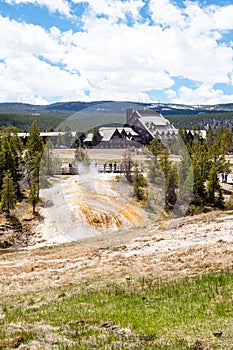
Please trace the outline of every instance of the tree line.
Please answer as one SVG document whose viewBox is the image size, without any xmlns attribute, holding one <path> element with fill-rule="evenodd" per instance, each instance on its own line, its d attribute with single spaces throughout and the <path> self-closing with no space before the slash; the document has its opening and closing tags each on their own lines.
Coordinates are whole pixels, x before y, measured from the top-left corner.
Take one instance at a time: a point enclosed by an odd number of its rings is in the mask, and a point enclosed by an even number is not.
<svg viewBox="0 0 233 350">
<path fill-rule="evenodd" d="M 65 133 L 58 136 L 56 140 L 47 139 L 45 144 L 42 139 L 36 121 L 33 121 L 30 128 L 28 138 L 25 145 L 18 135 L 19 130 L 13 126 L 5 127 L 0 129 L 0 208 L 8 218 L 11 210 L 15 209 L 17 201 L 22 201 L 25 197 L 25 188 L 27 193 L 26 198 L 32 207 L 33 214 L 36 214 L 36 206 L 40 200 L 39 194 L 41 186 L 47 185 L 46 177 L 54 174 L 54 165 L 51 156 L 51 152 L 55 145 L 59 148 L 62 145 L 76 145 L 75 157 L 78 162 L 89 164 L 89 160 L 86 153 L 81 147 L 81 141 L 73 138 L 69 129 L 65 130 Z"/>
<path fill-rule="evenodd" d="M 192 163 L 194 179 L 193 196 L 191 204 L 198 207 L 212 206 L 211 207 L 223 209 L 225 204 L 223 193 L 220 183 L 219 175 L 224 174 L 227 176 L 231 171 L 231 164 L 226 160 L 225 155 L 231 153 L 233 146 L 233 131 L 225 127 L 221 127 L 216 130 L 209 126 L 205 138 L 203 139 L 197 130 L 192 138 L 185 129 L 180 130 L 180 133 L 187 147 Z"/>
<path fill-rule="evenodd" d="M 176 114 L 170 115 L 165 113 L 164 115 L 177 129 L 182 128 L 192 129 L 197 128 L 207 130 L 210 125 L 212 126 L 214 130 L 216 130 L 221 127 L 225 127 L 229 130 L 231 130 L 232 126 L 232 121 L 233 113 L 232 111 L 228 112 L 227 111 L 225 112 L 214 112 L 194 114 Z"/>
<path fill-rule="evenodd" d="M 232 152 L 233 146 L 233 131 L 224 127 L 214 130 L 209 126 L 205 139 L 197 129 L 191 133 L 184 129 L 180 129 L 178 139 L 169 148 L 155 137 L 147 148 L 150 156 L 147 177 L 145 177 L 136 164 L 132 180 L 133 190 L 133 195 L 140 201 L 153 208 L 154 203 L 160 203 L 168 212 L 176 207 L 182 206 L 185 202 L 189 204 L 189 213 L 194 213 L 207 207 L 218 208 L 222 209 L 226 207 L 222 189 L 219 179 L 219 174 L 230 174 L 230 165 L 225 158 L 226 154 Z M 17 201 L 22 199 L 22 181 L 27 183 L 28 197 L 33 213 L 39 201 L 40 177 L 41 168 L 46 169 L 45 174 L 52 174 L 50 152 L 53 146 L 49 140 L 44 146 L 37 124 L 33 122 L 30 128 L 30 135 L 25 147 L 17 134 L 18 130 L 13 127 L 2 128 L 0 132 L 0 193 L 1 209 L 9 216 L 10 210 L 14 209 Z M 87 156 L 78 142 L 76 152 L 77 161 L 86 161 Z M 178 154 L 181 160 L 176 163 L 170 159 L 170 153 Z M 184 148 L 179 145 L 181 138 L 186 151 L 179 154 L 179 150 Z M 131 155 L 127 155 L 129 164 Z"/>
<path fill-rule="evenodd" d="M 224 127 L 214 130 L 210 126 L 206 134 L 206 138 L 203 138 L 199 130 L 195 130 L 191 133 L 185 129 L 180 129 L 177 139 L 173 140 L 170 148 L 165 146 L 162 142 L 157 139 L 153 139 L 148 148 L 152 155 L 149 166 L 148 181 L 157 187 L 163 197 L 160 202 L 167 211 L 174 209 L 174 206 L 182 206 L 184 202 L 189 204 L 188 213 L 195 213 L 204 210 L 208 207 L 213 208 L 223 209 L 229 204 L 225 203 L 223 190 L 220 181 L 220 173 L 224 182 L 231 170 L 231 166 L 224 156 L 233 150 L 233 130 L 229 130 Z M 170 152 L 178 155 L 182 158 L 179 162 L 175 162 L 170 159 Z M 181 139 L 185 146 L 180 145 Z M 156 198 L 158 203 L 158 194 L 157 192 Z M 181 148 L 182 152 L 179 152 Z"/>
<path fill-rule="evenodd" d="M 31 124 L 35 121 L 37 125 L 40 130 L 48 131 L 52 131 L 58 127 L 60 123 L 64 120 L 64 118 L 49 116 L 43 116 L 28 115 L 17 113 L 2 113 L 1 111 L 0 116 L 0 128 L 8 127 L 12 127 L 12 126 L 23 132 L 28 132 L 30 129 Z"/>
<path fill-rule="evenodd" d="M 0 191 L 1 207 L 2 211 L 6 213 L 6 217 L 10 215 L 10 210 L 14 210 L 17 200 L 22 200 L 23 195 L 22 193 L 20 184 L 21 180 L 26 181 L 29 189 L 29 201 L 32 206 L 33 213 L 35 213 L 36 204 L 39 202 L 39 174 L 40 164 L 43 152 L 44 146 L 43 142 L 40 136 L 40 133 L 35 122 L 33 122 L 30 129 L 30 134 L 26 146 L 26 151 L 23 158 L 23 145 L 21 140 L 17 134 L 18 130 L 13 127 L 6 127 L 1 129 L 0 136 Z"/>
</svg>

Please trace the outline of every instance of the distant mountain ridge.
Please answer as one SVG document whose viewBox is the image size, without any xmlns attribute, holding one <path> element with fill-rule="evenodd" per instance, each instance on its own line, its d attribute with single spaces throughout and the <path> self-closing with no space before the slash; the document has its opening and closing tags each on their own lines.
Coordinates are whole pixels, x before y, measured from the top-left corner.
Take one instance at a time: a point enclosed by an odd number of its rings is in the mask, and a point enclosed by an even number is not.
<svg viewBox="0 0 233 350">
<path fill-rule="evenodd" d="M 68 102 L 59 102 L 46 105 L 35 105 L 23 103 L 0 103 L 0 127 L 9 126 L 13 126 L 17 127 L 21 130 L 29 130 L 31 123 L 35 120 L 41 131 L 54 129 L 61 126 L 65 121 L 71 128 L 83 131 L 88 130 L 92 127 L 96 126 L 107 125 L 124 124 L 126 119 L 126 108 L 130 107 L 134 110 L 150 109 L 158 111 L 173 124 L 176 129 L 183 128 L 189 129 L 196 128 L 207 129 L 210 125 L 215 129 L 221 127 L 225 127 L 230 130 L 233 125 L 233 103 L 210 105 L 192 105 L 165 103 L 144 103 L 128 101 L 115 102 L 113 101 L 94 101 L 88 102 L 74 101 Z"/>
<path fill-rule="evenodd" d="M 66 112 L 73 113 L 81 111 L 87 108 L 94 112 L 100 110 L 103 112 L 111 113 L 111 112 L 120 114 L 124 113 L 126 107 L 130 106 L 136 109 L 148 109 L 159 110 L 163 115 L 186 114 L 206 114 L 210 113 L 233 112 L 233 103 L 210 105 L 187 105 L 183 104 L 161 103 L 144 103 L 128 101 L 117 102 L 113 101 L 94 101 L 90 102 L 74 101 L 69 102 L 59 102 L 47 105 L 35 105 L 23 103 L 0 103 L 0 112 L 22 113 L 37 114 L 49 114 L 59 112 Z M 112 106 L 114 106 L 114 110 L 111 111 Z"/>
</svg>

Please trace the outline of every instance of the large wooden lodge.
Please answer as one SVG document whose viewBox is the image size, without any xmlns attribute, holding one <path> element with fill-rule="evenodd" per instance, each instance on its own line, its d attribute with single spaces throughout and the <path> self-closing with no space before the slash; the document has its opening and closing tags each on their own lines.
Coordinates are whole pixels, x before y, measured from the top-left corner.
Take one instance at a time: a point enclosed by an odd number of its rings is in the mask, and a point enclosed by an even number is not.
<svg viewBox="0 0 233 350">
<path fill-rule="evenodd" d="M 164 139 L 171 139 L 176 135 L 178 131 L 167 119 L 163 117 L 159 111 L 149 110 L 150 109 L 132 111 L 132 108 L 126 108 L 126 124 L 120 127 L 100 127 L 98 130 L 100 142 L 94 148 L 125 148 L 129 145 L 137 147 L 149 144 L 153 138 Z M 82 132 L 78 131 L 69 131 L 70 138 L 74 140 L 72 145 L 65 142 L 58 145 L 58 139 L 62 137 L 64 140 L 68 133 L 64 131 L 55 131 L 53 132 L 41 132 L 40 134 L 45 142 L 49 137 L 55 146 L 56 145 L 61 148 L 76 147 L 77 142 L 81 142 L 81 145 L 85 148 L 89 148 L 93 147 L 93 133 L 91 132 L 86 135 Z M 29 134 L 29 133 L 20 133 L 18 134 L 26 144 Z"/>
<path fill-rule="evenodd" d="M 162 116 L 160 112 L 151 110 L 139 110 L 133 111 L 132 108 L 126 108 L 126 124 L 122 127 L 103 127 L 99 128 L 99 134 L 101 137 L 101 141 L 98 145 L 94 147 L 99 148 L 124 148 L 128 145 L 138 147 L 149 144 L 153 138 L 157 137 L 158 139 L 169 138 L 173 138 L 177 134 L 178 130 L 166 119 Z M 88 147 L 92 147 L 93 133 L 89 133 L 83 141 L 84 145 Z"/>
</svg>

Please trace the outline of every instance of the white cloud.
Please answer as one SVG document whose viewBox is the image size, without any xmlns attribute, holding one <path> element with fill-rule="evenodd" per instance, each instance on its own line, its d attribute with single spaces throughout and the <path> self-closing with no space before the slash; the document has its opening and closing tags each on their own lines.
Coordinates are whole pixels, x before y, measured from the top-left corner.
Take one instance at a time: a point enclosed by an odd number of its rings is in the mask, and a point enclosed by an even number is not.
<svg viewBox="0 0 233 350">
<path fill-rule="evenodd" d="M 174 103 L 179 103 L 191 105 L 205 104 L 228 103 L 232 103 L 233 99 L 233 94 L 231 95 L 224 95 L 223 91 L 219 89 L 213 89 L 213 86 L 210 84 L 202 84 L 202 85 L 195 89 L 194 89 L 187 87 L 181 87 L 178 91 L 170 90 L 167 91 L 167 95 L 170 100 Z"/>
<path fill-rule="evenodd" d="M 7 18 L 0 16 L 0 59 L 23 57 L 29 54 L 42 55 L 50 55 L 54 62 L 59 61 L 59 56 L 63 53 L 64 49 L 58 41 L 54 38 L 52 34 L 45 31 L 42 27 L 30 24 L 20 23 L 16 21 L 12 21 Z"/>
<path fill-rule="evenodd" d="M 89 84 L 85 79 L 81 77 L 62 70 L 58 67 L 49 65 L 48 63 L 44 62 L 33 56 L 26 56 L 28 57 L 23 57 L 11 59 L 6 59 L 5 64 L 1 64 L 0 69 L 0 83 L 1 89 L 0 96 L 0 100 L 9 101 L 20 101 L 33 103 L 39 99 L 44 103 L 57 96 L 58 100 L 63 99 L 67 99 L 71 96 L 75 97 L 76 100 L 85 99 L 85 95 L 84 90 L 89 88 Z"/>
<path fill-rule="evenodd" d="M 119 19 L 126 20 L 127 15 L 131 15 L 134 20 L 140 20 L 139 10 L 144 6 L 144 2 L 141 0 L 129 0 L 125 1 L 117 0 L 86 0 L 85 3 L 89 5 L 86 20 L 91 17 L 92 18 L 98 15 L 104 15 L 108 17 L 109 21 L 116 21 Z M 82 3 L 82 0 L 71 0 L 75 3 Z"/>
<path fill-rule="evenodd" d="M 68 1 L 62 0 L 7 0 L 5 1 L 9 4 L 15 5 L 13 4 L 32 4 L 40 6 L 45 6 L 52 12 L 57 12 L 65 16 L 70 17 L 71 17 L 69 4 Z"/>
<path fill-rule="evenodd" d="M 233 30 L 233 19 L 232 21 L 233 15 L 233 5 L 228 5 L 228 6 L 216 8 L 214 12 L 213 10 L 213 19 L 215 26 L 216 29 L 221 30 Z"/>
<path fill-rule="evenodd" d="M 61 33 L 54 28 L 49 32 L 38 26 L 16 22 L 0 16 L 0 59 L 2 62 L 0 66 L 0 84 L 1 88 L 0 97 L 0 101 L 19 101 L 35 103 L 35 101 L 43 103 L 47 102 L 55 96 L 59 99 L 67 98 L 72 95 L 79 99 L 85 99 L 85 95 L 84 90 L 89 88 L 89 85 L 85 78 L 81 77 L 61 68 L 60 62 L 68 46 L 60 41 Z M 57 37 L 54 33 L 57 32 Z"/>
<path fill-rule="evenodd" d="M 185 26 L 185 19 L 180 8 L 172 3 L 171 1 L 167 0 L 150 0 L 149 4 L 150 10 L 154 23 L 163 27 L 170 26 L 174 26 L 180 28 L 181 28 Z"/>
<path fill-rule="evenodd" d="M 142 0 L 130 0 L 126 1 L 114 0 L 87 0 L 89 7 L 82 18 L 84 31 L 80 31 L 71 24 L 71 29 L 65 32 L 55 26 L 46 31 L 42 27 L 10 20 L 0 16 L 0 58 L 3 62 L 4 69 L 0 70 L 0 80 L 4 86 L 0 100 L 15 98 L 14 89 L 17 89 L 19 98 L 35 100 L 40 97 L 44 100 L 49 100 L 56 96 L 58 100 L 74 99 L 79 100 L 109 99 L 122 100 L 136 99 L 145 100 L 149 97 L 145 92 L 149 90 L 166 91 L 170 102 L 181 102 L 200 103 L 209 103 L 228 102 L 231 97 L 213 88 L 216 83 L 232 84 L 233 68 L 233 50 L 230 43 L 223 43 L 224 34 L 233 29 L 233 5 L 223 7 L 213 6 L 200 7 L 198 3 L 189 1 L 181 9 L 170 0 L 149 0 L 153 26 L 142 22 L 140 10 L 144 4 Z M 183 78 L 200 83 L 198 88 L 181 87 L 175 92 L 174 84 L 176 78 Z M 62 5 L 69 5 L 64 1 L 57 2 L 42 0 L 35 3 L 48 6 L 51 10 L 62 12 Z M 127 17 L 129 13 L 134 20 L 132 27 L 127 26 Z M 82 1 L 72 0 L 74 5 Z M 15 3 L 21 0 L 7 0 Z M 108 17 L 99 18 L 100 14 Z M 87 89 L 89 97 L 84 94 Z"/>
</svg>

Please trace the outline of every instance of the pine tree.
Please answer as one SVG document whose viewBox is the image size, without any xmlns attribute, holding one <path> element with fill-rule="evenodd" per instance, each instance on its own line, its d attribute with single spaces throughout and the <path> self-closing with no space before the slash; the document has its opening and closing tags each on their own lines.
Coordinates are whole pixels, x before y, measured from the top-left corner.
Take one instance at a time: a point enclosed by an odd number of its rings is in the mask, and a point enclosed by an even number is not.
<svg viewBox="0 0 233 350">
<path fill-rule="evenodd" d="M 30 193 L 29 200 L 33 207 L 33 214 L 35 211 L 35 206 L 39 201 L 39 186 L 40 168 L 40 164 L 43 152 L 44 145 L 42 140 L 40 136 L 40 133 L 37 127 L 35 122 L 33 122 L 30 129 L 30 135 L 26 144 L 27 150 L 25 157 L 25 161 L 29 185 L 30 189 Z"/>
<path fill-rule="evenodd" d="M 150 143 L 148 147 L 149 151 L 156 157 L 159 155 L 164 148 L 163 144 L 155 137 Z"/>
<path fill-rule="evenodd" d="M 201 144 L 197 141 L 195 140 L 192 145 L 192 156 L 193 164 L 195 161 L 198 165 L 200 170 L 200 176 L 202 176 L 205 182 L 207 179 L 211 164 L 210 159 L 208 148 L 206 144 Z"/>
<path fill-rule="evenodd" d="M 136 165 L 134 170 L 134 174 L 132 179 L 133 187 L 133 194 L 137 199 L 140 202 L 145 202 L 147 198 L 147 180 L 142 173 L 140 173 L 137 165 Z"/>
<path fill-rule="evenodd" d="M 213 145 L 214 141 L 214 132 L 210 124 L 208 127 L 208 129 L 206 135 L 206 143 L 208 148 Z"/>
<path fill-rule="evenodd" d="M 221 127 L 216 131 L 215 140 L 215 144 L 217 144 L 219 149 L 220 149 L 223 155 L 225 155 L 230 149 L 231 137 L 230 133 L 226 127 Z"/>
<path fill-rule="evenodd" d="M 0 190 L 2 186 L 3 176 L 4 172 L 10 171 L 13 180 L 15 185 L 16 185 L 18 197 L 20 194 L 20 190 L 18 184 L 20 178 L 20 174 L 19 167 L 21 159 L 21 151 L 22 147 L 21 142 L 19 138 L 16 134 L 14 129 L 4 128 L 1 134 L 0 141 Z M 9 132 L 12 131 L 12 133 Z"/>
<path fill-rule="evenodd" d="M 36 181 L 31 181 L 30 188 L 29 198 L 29 202 L 32 206 L 33 214 L 37 213 L 36 212 L 36 206 L 39 202 L 40 201 L 39 194 L 39 183 Z"/>
<path fill-rule="evenodd" d="M 169 154 L 167 149 L 165 149 L 160 153 L 159 158 L 159 164 L 164 174 L 166 187 L 165 190 L 165 203 L 168 208 L 172 208 L 175 204 L 177 200 L 177 198 L 178 176 L 177 171 L 173 163 L 169 159 Z"/>
<path fill-rule="evenodd" d="M 49 175 L 50 176 L 54 174 L 54 168 L 53 164 L 52 151 L 54 148 L 54 146 L 50 138 L 48 138 L 44 147 L 43 156 L 41 160 L 40 173 L 40 175 L 45 176 Z"/>
<path fill-rule="evenodd" d="M 208 198 L 208 202 L 211 206 L 216 207 L 223 207 L 224 205 L 223 195 L 219 181 L 218 174 L 218 172 L 216 168 L 215 163 L 213 163 L 209 173 L 207 186 Z"/>
<path fill-rule="evenodd" d="M 179 201 L 184 203 L 185 204 L 190 203 L 192 197 L 193 191 L 193 184 L 194 180 L 193 175 L 193 169 L 192 165 L 191 158 L 187 150 L 185 152 L 185 150 L 180 154 L 181 158 L 181 161 L 177 163 L 178 173 L 178 178 L 179 186 L 178 184 L 179 194 Z"/>
<path fill-rule="evenodd" d="M 40 136 L 40 132 L 38 128 L 37 127 L 36 122 L 34 122 L 31 124 L 29 136 L 26 146 L 27 148 L 27 153 L 30 158 L 34 158 L 32 157 L 37 153 L 38 153 L 42 154 L 43 150 L 43 142 L 41 137 Z"/>
<path fill-rule="evenodd" d="M 193 197 L 192 204 L 199 206 L 202 206 L 206 204 L 206 199 L 207 197 L 205 185 L 205 179 L 202 175 L 202 171 L 201 166 L 198 161 L 197 158 L 193 158 L 193 170 L 194 180 L 193 193 Z"/>
<path fill-rule="evenodd" d="M 178 176 L 176 168 L 174 164 L 171 164 L 168 175 L 167 174 L 167 178 L 166 201 L 166 205 L 171 208 L 173 208 L 177 200 L 177 194 L 178 180 Z"/>
<path fill-rule="evenodd" d="M 209 159 L 215 163 L 215 166 L 218 173 L 222 173 L 224 172 L 228 173 L 230 171 L 230 167 L 225 158 L 225 156 L 223 150 L 215 143 L 210 147 L 208 152 L 209 156 Z"/>
<path fill-rule="evenodd" d="M 149 170 L 148 177 L 151 183 L 156 185 L 159 189 L 160 188 L 164 187 L 164 174 L 162 169 L 159 163 L 158 158 L 159 157 L 155 156 L 153 157 L 152 157 L 149 163 Z"/>
<path fill-rule="evenodd" d="M 92 142 L 93 146 L 95 146 L 99 144 L 101 142 L 102 138 L 102 137 L 99 132 L 98 127 L 96 127 L 93 129 L 93 133 Z"/>
<path fill-rule="evenodd" d="M 153 154 L 151 161 L 149 165 L 149 172 L 148 177 L 153 187 L 152 191 L 156 194 L 158 203 L 161 203 L 161 199 L 163 196 L 164 205 L 168 208 L 166 209 L 171 209 L 175 204 L 177 200 L 178 176 L 177 170 L 172 162 L 169 158 L 169 154 L 168 150 L 161 145 L 159 141 L 156 139 L 154 139 L 158 141 L 153 142 L 150 149 Z"/>
<path fill-rule="evenodd" d="M 6 217 L 10 215 L 10 210 L 12 210 L 15 208 L 16 200 L 15 187 L 13 179 L 11 175 L 10 171 L 8 171 L 4 173 L 2 189 L 1 194 L 1 202 L 2 210 L 6 213 Z"/>
</svg>

